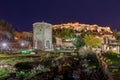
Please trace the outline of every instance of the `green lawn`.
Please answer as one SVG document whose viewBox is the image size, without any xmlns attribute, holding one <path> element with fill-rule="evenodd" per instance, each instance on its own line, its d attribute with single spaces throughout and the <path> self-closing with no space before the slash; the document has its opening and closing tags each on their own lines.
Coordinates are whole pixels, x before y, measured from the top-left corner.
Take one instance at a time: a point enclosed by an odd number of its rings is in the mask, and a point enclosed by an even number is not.
<svg viewBox="0 0 120 80">
<path fill-rule="evenodd" d="M 7 76 L 7 75 L 10 71 L 5 68 L 1 68 L 3 69 L 0 69 L 0 78 Z"/>
<path fill-rule="evenodd" d="M 36 62 L 40 62 L 41 65 L 44 65 L 45 68 L 51 68 L 52 62 L 51 64 L 52 60 L 57 60 L 62 61 L 62 56 L 65 55 L 60 52 L 40 52 L 42 53 L 34 54 L 0 54 L 0 64 L 12 64 L 10 65 L 14 66 L 18 63 L 26 63 L 27 66 L 27 62 L 29 65 L 29 62 L 33 62 L 32 63 Z M 90 55 L 86 57 L 89 57 L 87 58 L 91 60 L 90 62 L 90 66 L 94 66 L 92 67 L 96 68 L 100 65 L 99 64 L 97 60 L 97 58 L 95 58 L 95 55 Z M 69 55 L 69 53 L 65 53 L 68 54 L 64 56 L 67 58 L 65 59 L 70 58 L 74 60 L 79 60 L 78 56 Z M 8 70 L 4 69 L 2 70 L 1 68 L 0 73 L 0 77 L 6 76 L 9 72 Z M 35 74 L 26 73 L 25 75 L 20 73 L 19 72 L 18 70 L 18 74 L 16 73 L 19 77 L 19 75 L 29 76 L 26 78 L 30 78 L 34 76 Z M 70 63 L 68 59 L 68 62 L 66 59 L 66 62 L 65 67 L 66 65 L 68 66 L 70 65 L 66 63 Z M 43 72 L 47 71 L 45 70 L 41 71 Z M 41 73 L 40 71 L 39 73 Z"/>
</svg>

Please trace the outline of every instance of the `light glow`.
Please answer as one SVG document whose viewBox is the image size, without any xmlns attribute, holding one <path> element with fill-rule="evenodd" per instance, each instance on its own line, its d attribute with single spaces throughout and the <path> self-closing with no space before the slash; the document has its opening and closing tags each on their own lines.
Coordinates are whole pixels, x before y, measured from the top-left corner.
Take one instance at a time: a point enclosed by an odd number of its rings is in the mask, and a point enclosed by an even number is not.
<svg viewBox="0 0 120 80">
<path fill-rule="evenodd" d="M 3 43 L 2 46 L 5 47 L 7 46 L 7 43 Z"/>
</svg>

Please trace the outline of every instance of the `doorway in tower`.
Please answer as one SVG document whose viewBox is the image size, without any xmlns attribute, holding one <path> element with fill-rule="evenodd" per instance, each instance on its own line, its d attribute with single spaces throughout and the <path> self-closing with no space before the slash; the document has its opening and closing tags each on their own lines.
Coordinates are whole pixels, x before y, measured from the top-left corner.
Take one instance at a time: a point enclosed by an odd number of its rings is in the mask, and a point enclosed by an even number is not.
<svg viewBox="0 0 120 80">
<path fill-rule="evenodd" d="M 49 50 L 50 46 L 50 41 L 48 40 L 46 40 L 46 48 L 48 48 Z"/>
</svg>

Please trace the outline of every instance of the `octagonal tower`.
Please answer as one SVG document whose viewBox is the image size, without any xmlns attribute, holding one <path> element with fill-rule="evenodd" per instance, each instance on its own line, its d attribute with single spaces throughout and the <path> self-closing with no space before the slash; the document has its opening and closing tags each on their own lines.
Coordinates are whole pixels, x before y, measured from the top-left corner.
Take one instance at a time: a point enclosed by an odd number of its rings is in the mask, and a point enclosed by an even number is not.
<svg viewBox="0 0 120 80">
<path fill-rule="evenodd" d="M 42 22 L 37 22 L 33 24 L 33 45 L 35 49 L 46 51 L 50 51 L 53 50 L 52 43 L 52 25 L 48 23 Z"/>
</svg>

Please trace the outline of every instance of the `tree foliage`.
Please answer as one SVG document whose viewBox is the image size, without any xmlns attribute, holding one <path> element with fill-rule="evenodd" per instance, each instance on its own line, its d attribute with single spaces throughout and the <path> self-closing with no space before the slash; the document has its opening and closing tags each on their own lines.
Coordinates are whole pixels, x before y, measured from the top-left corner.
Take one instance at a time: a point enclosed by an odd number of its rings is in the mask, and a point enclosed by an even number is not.
<svg viewBox="0 0 120 80">
<path fill-rule="evenodd" d="M 11 39 L 13 39 L 14 34 L 15 30 L 12 25 L 5 21 L 6 20 L 0 19 L 0 33 L 3 34 L 3 36 L 5 36 L 10 39 L 9 36 L 11 36 Z M 9 33 L 9 35 L 7 33 Z M 6 33 L 6 32 L 8 32 Z M 4 33 L 4 34 L 3 33 Z"/>
<path fill-rule="evenodd" d="M 0 27 L 2 31 L 8 31 L 12 32 L 14 30 L 13 26 L 4 20 L 2 19 L 0 19 Z"/>
<path fill-rule="evenodd" d="M 100 46 L 101 44 L 101 43 L 100 39 L 95 37 L 92 35 L 85 35 L 84 37 L 84 41 L 86 45 L 86 46 L 95 48 Z"/>
<path fill-rule="evenodd" d="M 62 28 L 64 29 L 57 29 L 53 31 L 55 36 L 60 38 L 69 39 L 70 39 L 72 34 L 74 33 L 72 29 L 66 28 Z"/>
<path fill-rule="evenodd" d="M 83 38 L 81 35 L 73 35 L 72 37 L 73 41 L 72 39 L 74 46 L 75 44 L 76 48 L 79 48 L 85 45 Z"/>
<path fill-rule="evenodd" d="M 84 39 L 85 35 L 90 35 L 94 34 L 90 31 L 86 31 L 88 32 L 82 32 L 81 35 Z"/>
<path fill-rule="evenodd" d="M 119 32 L 117 39 L 118 40 L 120 41 L 120 34 Z"/>
<path fill-rule="evenodd" d="M 118 33 L 117 29 L 114 29 L 113 31 L 112 29 L 113 35 L 116 39 L 118 35 L 117 33 Z"/>
<path fill-rule="evenodd" d="M 117 40 L 120 40 L 120 35 L 117 29 L 114 29 L 113 31 L 112 29 L 113 35 Z"/>
</svg>

